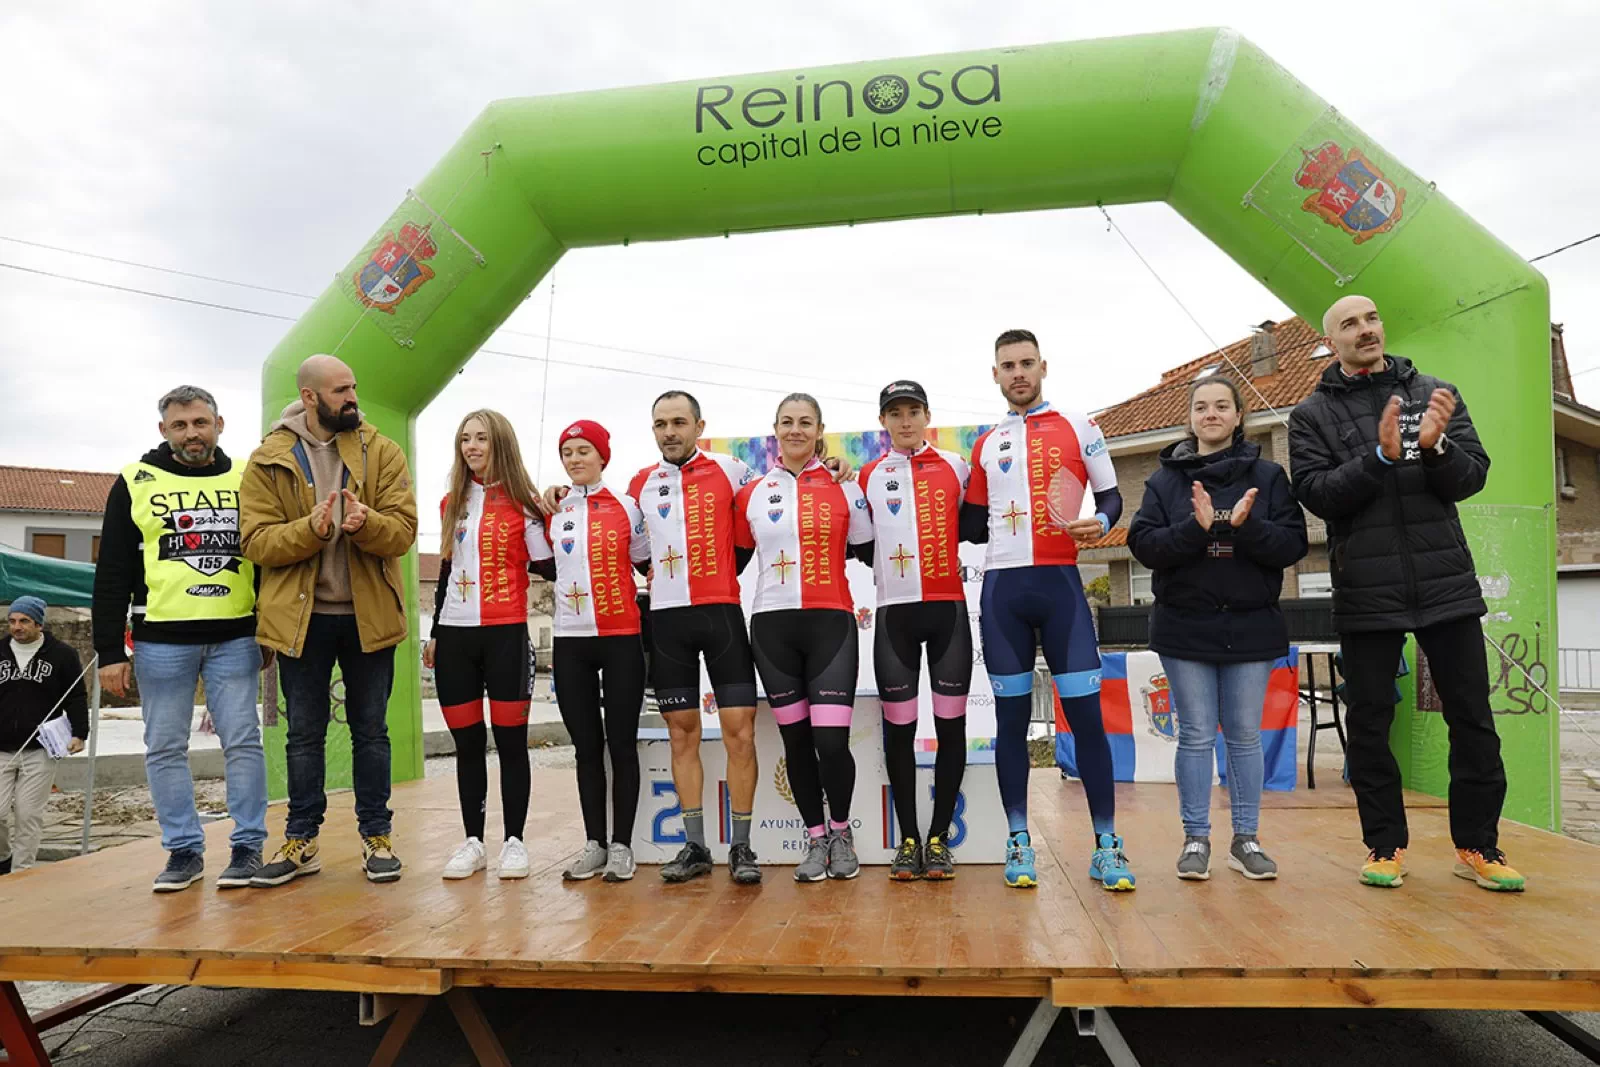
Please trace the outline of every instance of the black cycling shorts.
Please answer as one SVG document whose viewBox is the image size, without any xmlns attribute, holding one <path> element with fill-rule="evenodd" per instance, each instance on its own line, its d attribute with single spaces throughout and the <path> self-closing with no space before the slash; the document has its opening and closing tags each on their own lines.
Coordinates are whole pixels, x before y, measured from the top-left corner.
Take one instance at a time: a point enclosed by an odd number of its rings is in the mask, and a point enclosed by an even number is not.
<svg viewBox="0 0 1600 1067">
<path fill-rule="evenodd" d="M 650 639 L 649 676 L 660 712 L 699 710 L 701 698 L 699 665 L 702 656 L 718 707 L 753 707 L 756 702 L 755 672 L 742 607 L 737 604 L 706 604 L 664 609 L 650 613 Z"/>
<path fill-rule="evenodd" d="M 754 614 L 751 624 L 752 652 L 770 704 L 781 726 L 809 717 L 816 726 L 849 726 L 855 695 L 859 655 L 856 618 L 852 613 L 834 609 L 782 609 Z"/>
<path fill-rule="evenodd" d="M 934 695 L 965 698 L 969 693 L 973 666 L 973 645 L 967 606 L 964 600 L 944 600 L 889 605 L 878 609 L 875 627 L 874 664 L 878 692 L 882 701 L 906 701 L 918 697 L 922 646 L 927 645 L 930 682 Z"/>
<path fill-rule="evenodd" d="M 435 626 L 431 634 L 436 643 L 434 673 L 436 691 L 446 723 L 452 730 L 483 722 L 482 699 L 488 695 L 491 721 L 496 726 L 526 725 L 536 661 L 525 623 L 484 626 Z"/>
</svg>

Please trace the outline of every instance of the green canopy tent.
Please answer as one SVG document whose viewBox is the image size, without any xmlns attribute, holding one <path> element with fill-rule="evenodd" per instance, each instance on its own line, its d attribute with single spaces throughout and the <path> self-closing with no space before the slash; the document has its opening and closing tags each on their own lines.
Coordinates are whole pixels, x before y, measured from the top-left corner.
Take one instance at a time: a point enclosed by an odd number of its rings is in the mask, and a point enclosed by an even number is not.
<svg viewBox="0 0 1600 1067">
<path fill-rule="evenodd" d="M 92 603 L 95 567 L 91 564 L 57 559 L 0 546 L 0 602 L 8 603 L 21 595 L 39 596 L 50 606 L 90 607 Z"/>
</svg>

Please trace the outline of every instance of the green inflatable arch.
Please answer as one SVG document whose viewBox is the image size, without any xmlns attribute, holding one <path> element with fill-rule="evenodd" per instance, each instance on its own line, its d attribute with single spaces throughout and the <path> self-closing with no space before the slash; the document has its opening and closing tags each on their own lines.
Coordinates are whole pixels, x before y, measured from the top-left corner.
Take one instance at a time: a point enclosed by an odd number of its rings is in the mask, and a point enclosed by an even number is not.
<svg viewBox="0 0 1600 1067">
<path fill-rule="evenodd" d="M 275 348 L 263 367 L 264 413 L 269 422 L 294 394 L 295 367 L 309 353 L 335 352 L 355 369 L 368 417 L 411 450 L 415 417 L 569 248 L 909 218 L 1164 200 L 1293 309 L 1312 323 L 1344 291 L 1371 295 L 1385 313 L 1391 348 L 1460 384 L 1495 462 L 1487 489 L 1463 510 L 1491 609 L 1487 630 L 1512 658 L 1491 651 L 1492 695 L 1512 781 L 1508 815 L 1553 829 L 1559 822 L 1556 713 L 1532 682 L 1554 688 L 1554 508 L 1548 290 L 1542 276 L 1425 181 L 1404 167 L 1260 50 L 1228 29 L 1009 48 L 492 103 Z M 1411 786 L 1441 794 L 1447 783 L 1442 716 L 1416 708 L 1410 685 L 1392 738 Z M 390 715 L 397 780 L 422 774 L 417 644 L 402 645 Z M 272 744 L 281 789 L 281 725 Z M 405 569 L 415 590 L 415 555 Z"/>
</svg>

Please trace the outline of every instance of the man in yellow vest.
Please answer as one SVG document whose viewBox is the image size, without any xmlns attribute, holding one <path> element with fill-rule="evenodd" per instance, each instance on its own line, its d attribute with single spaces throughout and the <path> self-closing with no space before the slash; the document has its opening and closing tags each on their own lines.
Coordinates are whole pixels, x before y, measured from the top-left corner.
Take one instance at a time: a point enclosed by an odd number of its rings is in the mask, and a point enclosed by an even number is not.
<svg viewBox="0 0 1600 1067">
<path fill-rule="evenodd" d="M 241 486 L 242 551 L 262 568 L 258 640 L 277 651 L 288 720 L 286 755 L 289 801 L 284 844 L 250 882 L 257 887 L 277 886 L 321 869 L 317 836 L 327 807 L 324 754 L 330 714 L 330 686 L 335 663 L 343 676 L 345 720 L 350 730 L 352 782 L 366 878 L 376 883 L 399 880 L 402 866 L 391 845 L 390 750 L 386 714 L 394 676 L 394 649 L 408 634 L 400 562 L 416 538 L 417 514 L 414 490 L 403 448 L 361 417 L 352 369 L 331 355 L 313 355 L 298 369 L 299 400 L 288 406 L 249 459 Z"/>
<path fill-rule="evenodd" d="M 95 578 L 92 626 L 103 688 L 124 696 L 135 677 L 142 703 L 147 778 L 169 860 L 152 887 L 157 892 L 181 891 L 202 878 L 205 840 L 196 807 L 188 757 L 198 680 L 203 679 L 208 710 L 223 748 L 229 813 L 234 822 L 230 862 L 217 881 L 218 888 L 245 887 L 262 865 L 267 797 L 266 770 L 258 712 L 259 674 L 271 656 L 255 642 L 256 569 L 240 554 L 239 493 L 242 471 L 217 445 L 224 424 L 211 393 L 187 384 L 168 392 L 158 402 L 164 443 L 121 471 L 107 498 Z M 130 666 L 124 642 L 131 602 L 134 655 Z"/>
</svg>

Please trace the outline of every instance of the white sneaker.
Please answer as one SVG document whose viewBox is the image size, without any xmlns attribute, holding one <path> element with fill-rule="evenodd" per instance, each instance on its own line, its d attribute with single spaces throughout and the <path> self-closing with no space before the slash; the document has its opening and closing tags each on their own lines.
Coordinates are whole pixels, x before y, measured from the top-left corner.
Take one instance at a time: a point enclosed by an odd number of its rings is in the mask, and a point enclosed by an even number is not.
<svg viewBox="0 0 1600 1067">
<path fill-rule="evenodd" d="M 563 872 L 563 879 L 568 880 L 587 880 L 600 873 L 607 866 L 608 856 L 607 848 L 592 840 L 587 842 L 583 850 L 574 861 Z"/>
<path fill-rule="evenodd" d="M 608 859 L 605 865 L 603 879 L 608 882 L 618 882 L 630 880 L 635 876 L 636 866 L 630 846 L 612 843 L 608 851 Z"/>
<path fill-rule="evenodd" d="M 498 870 L 500 879 L 517 879 L 526 878 L 530 872 L 530 864 L 527 851 L 521 839 L 513 837 L 505 841 L 498 861 Z"/>
<path fill-rule="evenodd" d="M 487 864 L 486 853 L 483 843 L 475 837 L 469 837 L 455 852 L 446 865 L 442 873 L 443 878 L 449 880 L 465 879 L 486 868 Z"/>
</svg>

